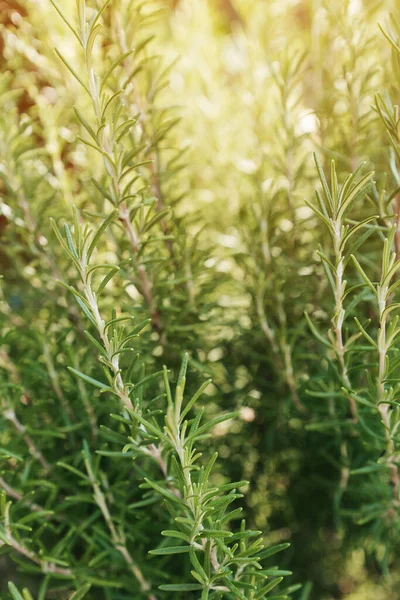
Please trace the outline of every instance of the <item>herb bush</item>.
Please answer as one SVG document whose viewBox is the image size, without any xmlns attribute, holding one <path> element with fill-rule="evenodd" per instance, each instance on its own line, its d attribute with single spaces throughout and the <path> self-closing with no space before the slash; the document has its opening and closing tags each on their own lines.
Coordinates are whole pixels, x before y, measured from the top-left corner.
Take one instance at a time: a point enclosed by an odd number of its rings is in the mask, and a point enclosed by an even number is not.
<svg viewBox="0 0 400 600">
<path fill-rule="evenodd" d="M 100 1 L 0 0 L 0 258 L 1 264 L 0 597 L 6 599 L 205 599 L 273 600 L 394 599 L 400 596 L 399 564 L 400 502 L 399 429 L 400 143 L 398 106 L 400 67 L 400 27 L 394 1 L 271 1 L 123 0 Z"/>
</svg>

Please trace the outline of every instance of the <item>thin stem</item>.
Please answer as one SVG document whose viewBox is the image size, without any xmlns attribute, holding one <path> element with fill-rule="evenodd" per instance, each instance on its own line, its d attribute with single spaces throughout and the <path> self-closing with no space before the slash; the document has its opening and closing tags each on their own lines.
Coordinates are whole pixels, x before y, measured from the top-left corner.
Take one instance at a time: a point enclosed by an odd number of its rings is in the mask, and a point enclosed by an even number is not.
<svg viewBox="0 0 400 600">
<path fill-rule="evenodd" d="M 152 192 L 157 200 L 157 209 L 160 211 L 164 209 L 165 205 L 161 188 L 161 184 L 159 174 L 160 169 L 159 162 L 159 155 L 156 147 L 152 144 L 151 156 L 152 160 L 149 166 L 151 175 L 151 186 Z M 140 114 L 140 121 L 144 137 L 150 140 L 150 137 L 147 132 L 145 118 L 145 112 L 143 109 L 142 103 L 137 86 L 131 83 L 134 97 L 135 104 Z M 123 53 L 126 54 L 128 51 L 128 46 L 125 33 L 125 30 L 121 22 L 121 14 L 117 10 L 115 14 L 117 34 L 117 38 Z M 128 61 L 124 60 L 122 64 L 127 74 L 129 75 Z M 164 219 L 162 221 L 163 231 L 166 235 L 168 228 Z M 172 250 L 172 246 L 170 246 L 170 250 Z"/>
<path fill-rule="evenodd" d="M 52 562 L 43 560 L 38 557 L 32 552 L 24 546 L 17 541 L 13 536 L 7 535 L 7 543 L 0 541 L 0 547 L 7 545 L 13 548 L 15 551 L 24 556 L 36 564 L 41 568 L 42 573 L 47 574 L 52 574 L 59 575 L 67 577 L 74 577 L 73 571 L 69 568 L 61 567 Z"/>
<path fill-rule="evenodd" d="M 66 398 L 65 397 L 60 384 L 57 371 L 54 365 L 49 346 L 45 340 L 43 343 L 43 355 L 53 389 L 65 412 L 71 421 L 73 420 L 73 415 L 72 410 Z"/>
<path fill-rule="evenodd" d="M 286 379 L 289 388 L 291 393 L 293 402 L 297 409 L 302 412 L 306 410 L 304 405 L 301 401 L 297 391 L 297 388 L 294 376 L 294 372 L 292 358 L 292 354 L 290 345 L 284 342 L 282 344 L 282 348 L 284 359 Z"/>
<path fill-rule="evenodd" d="M 303 412 L 306 410 L 298 395 L 294 374 L 291 351 L 290 346 L 283 337 L 280 341 L 280 345 L 276 342 L 275 333 L 268 321 L 265 312 L 261 292 L 258 292 L 256 299 L 256 308 L 261 328 L 270 345 L 278 364 L 277 365 L 279 371 L 284 373 L 286 383 L 290 391 L 293 403 L 299 411 Z M 283 360 L 282 362 L 281 352 L 283 356 Z"/>
<path fill-rule="evenodd" d="M 269 323 L 264 309 L 261 291 L 257 294 L 256 303 L 257 313 L 260 323 L 261 328 L 264 334 L 271 346 L 273 352 L 280 360 L 279 353 L 279 347 L 276 341 L 275 337 L 275 333 L 271 327 Z"/>
<path fill-rule="evenodd" d="M 119 354 L 114 355 L 114 348 L 106 332 L 105 323 L 100 314 L 95 293 L 92 289 L 90 279 L 86 272 L 86 268 L 84 266 L 81 274 L 84 284 L 84 293 L 87 300 L 96 324 L 98 332 L 106 352 L 108 363 L 114 374 L 114 390 L 122 402 L 123 406 L 130 409 L 133 408 L 131 400 L 129 396 L 129 392 L 123 381 L 120 370 L 119 363 Z"/>
<path fill-rule="evenodd" d="M 25 442 L 28 447 L 31 454 L 35 459 L 39 461 L 42 466 L 47 472 L 51 472 L 51 466 L 37 447 L 30 435 L 26 432 L 26 428 L 18 419 L 13 408 L 9 408 L 4 411 L 4 417 L 10 421 L 22 436 Z"/>
<path fill-rule="evenodd" d="M 185 483 L 182 498 L 192 515 L 194 523 L 191 533 L 190 545 L 194 548 L 196 548 L 206 551 L 207 541 L 210 541 L 210 562 L 217 574 L 221 569 L 221 565 L 218 559 L 216 546 L 212 539 L 207 538 L 203 538 L 200 546 L 195 540 L 204 529 L 203 521 L 205 516 L 203 501 L 203 497 L 207 490 L 193 483 L 191 474 L 193 469 L 192 460 L 193 451 L 186 445 L 185 434 L 187 425 L 181 426 L 181 403 L 179 402 L 176 406 L 174 411 L 169 410 L 167 414 L 167 425 L 166 429 L 171 440 L 174 449 L 178 457 Z M 216 590 L 216 587 L 210 585 L 210 589 Z M 181 396 L 184 390 L 178 390 Z"/>
<path fill-rule="evenodd" d="M 396 256 L 396 260 L 400 260 L 400 194 L 397 194 L 395 198 L 395 218 L 396 230 L 394 240 L 394 244 Z"/>
<path fill-rule="evenodd" d="M 130 409 L 134 408 L 129 395 L 129 390 L 124 381 L 121 371 L 119 361 L 119 353 L 115 354 L 115 349 L 112 342 L 109 337 L 105 326 L 105 322 L 100 313 L 96 294 L 93 290 L 91 284 L 91 277 L 87 274 L 88 266 L 85 254 L 82 258 L 80 275 L 83 285 L 84 295 L 86 298 L 96 325 L 96 327 L 106 353 L 107 362 L 114 375 L 114 391 L 119 398 L 123 407 Z M 153 444 L 150 448 L 141 448 L 142 452 L 150 456 L 156 461 L 164 475 L 167 476 L 167 465 L 162 457 L 161 450 Z M 179 493 L 172 485 L 171 487 L 172 493 Z"/>
<path fill-rule="evenodd" d="M 160 336 L 160 342 L 164 345 L 166 341 L 165 336 L 165 332 L 162 331 L 162 327 L 160 315 L 156 308 L 152 290 L 152 284 L 148 276 L 145 266 L 141 260 L 139 260 L 137 266 L 139 277 L 141 283 L 140 290 L 150 311 L 153 326 Z M 119 218 L 123 225 L 126 231 L 128 239 L 132 248 L 134 255 L 139 256 L 140 254 L 140 245 L 138 237 L 133 229 L 128 210 L 124 201 L 119 208 Z"/>
<path fill-rule="evenodd" d="M 23 495 L 18 491 L 12 487 L 0 476 L 0 486 L 6 494 L 8 496 L 18 501 L 23 500 Z M 35 512 L 41 512 L 45 509 L 33 502 L 28 498 L 24 502 Z"/>
<path fill-rule="evenodd" d="M 126 546 L 125 540 L 123 534 L 117 531 L 113 522 L 107 503 L 106 499 L 97 481 L 91 465 L 88 459 L 85 458 L 85 464 L 89 479 L 93 489 L 94 495 L 94 499 L 101 512 L 109 530 L 111 535 L 111 539 L 116 549 L 123 557 L 140 586 L 141 591 L 146 594 L 149 600 L 157 600 L 156 596 L 151 591 L 151 586 L 142 573 L 140 569 L 134 561 Z"/>
<path fill-rule="evenodd" d="M 342 379 L 347 389 L 351 390 L 351 385 L 348 373 L 345 357 L 345 349 L 343 341 L 343 325 L 345 313 L 343 305 L 343 298 L 345 290 L 345 283 L 343 279 L 344 271 L 344 258 L 342 254 L 342 226 L 340 221 L 334 221 L 333 224 L 335 234 L 334 239 L 335 265 L 335 287 L 334 291 L 335 303 L 335 307 L 334 314 L 332 318 L 332 323 L 334 328 L 335 350 L 340 366 Z M 355 400 L 349 395 L 347 395 L 351 415 L 353 422 L 357 422 L 357 408 Z"/>
<path fill-rule="evenodd" d="M 101 112 L 102 99 L 93 69 L 90 63 L 91 59 L 85 52 L 86 60 L 86 66 L 90 93 L 97 122 L 96 125 L 97 130 L 102 129 L 102 133 L 96 139 L 98 147 L 104 155 L 110 157 L 109 165 L 111 181 L 112 193 L 115 203 L 119 210 L 119 220 L 123 225 L 127 235 L 133 254 L 136 258 L 137 267 L 140 283 L 139 290 L 143 297 L 150 312 L 153 326 L 155 330 L 160 336 L 160 342 L 164 345 L 166 341 L 165 331 L 164 334 L 159 312 L 156 308 L 152 288 L 152 284 L 141 256 L 140 241 L 132 226 L 130 215 L 129 211 L 123 198 L 120 182 L 122 175 L 121 157 L 116 146 L 117 142 L 114 135 L 114 127 L 104 122 Z"/>
<path fill-rule="evenodd" d="M 165 202 L 162 188 L 160 175 L 161 171 L 161 161 L 159 149 L 156 142 L 153 141 L 148 131 L 148 114 L 144 109 L 137 85 L 132 79 L 127 90 L 131 89 L 133 94 L 133 99 L 139 115 L 138 119 L 142 132 L 142 136 L 147 142 L 147 148 L 151 161 L 149 165 L 150 175 L 150 184 L 152 193 L 157 201 L 157 209 L 160 213 L 165 207 Z M 123 54 L 128 53 L 128 46 L 126 38 L 125 30 L 121 22 L 121 14 L 117 12 L 115 14 L 117 39 Z M 186 273 L 186 284 L 189 300 L 194 307 L 194 289 L 193 282 L 189 266 Z M 170 255 L 176 264 L 175 259 L 174 245 L 172 240 L 168 238 L 165 241 L 165 245 Z M 164 236 L 169 236 L 171 228 L 164 217 L 161 221 L 161 225 Z M 128 77 L 130 76 L 128 58 L 121 63 Z M 163 346 L 166 341 L 164 333 L 164 339 L 159 340 Z"/>
<path fill-rule="evenodd" d="M 18 163 L 7 168 L 7 179 L 11 192 L 24 217 L 26 228 L 29 234 L 28 243 L 29 249 L 36 260 L 46 262 L 50 271 L 55 279 L 61 279 L 62 275 L 56 263 L 50 253 L 46 251 L 41 241 L 41 237 L 39 234 L 40 228 L 32 212 L 30 203 L 24 191 L 24 185 L 20 181 L 19 174 Z M 73 321 L 77 323 L 79 329 L 83 331 L 81 324 L 79 313 L 74 305 L 70 306 L 68 302 L 67 309 L 70 314 Z M 65 296 L 65 289 L 60 292 Z"/>
<path fill-rule="evenodd" d="M 391 477 L 393 488 L 393 494 L 395 502 L 399 502 L 400 479 L 395 454 L 395 445 L 391 434 L 390 413 L 390 406 L 386 401 L 385 379 L 386 375 L 386 365 L 388 345 L 386 333 L 387 319 L 385 310 L 386 308 L 386 289 L 378 286 L 378 299 L 380 315 L 380 327 L 378 333 L 378 349 L 379 361 L 377 385 L 378 409 L 385 429 L 386 449 L 388 461 L 391 471 Z"/>
<path fill-rule="evenodd" d="M 98 426 L 95 412 L 92 405 L 89 400 L 86 389 L 81 379 L 77 377 L 77 383 L 81 398 L 88 416 L 91 428 L 92 435 L 94 440 L 97 440 L 98 434 Z M 77 370 L 79 366 L 78 358 L 75 354 L 74 357 L 74 366 Z"/>
<path fill-rule="evenodd" d="M 11 381 L 16 384 L 22 388 L 21 400 L 22 404 L 29 404 L 30 400 L 30 396 L 28 391 L 22 386 L 22 381 L 18 370 L 9 356 L 6 350 L 3 347 L 0 351 L 0 368 L 4 368 L 9 374 Z"/>
<path fill-rule="evenodd" d="M 12 498 L 18 501 L 22 501 L 33 511 L 42 513 L 46 511 L 47 509 L 35 503 L 29 498 L 24 497 L 23 494 L 11 486 L 0 476 L 0 486 L 8 497 Z M 50 514 L 50 513 L 43 518 L 53 519 L 62 522 L 66 520 L 65 514 Z"/>
<path fill-rule="evenodd" d="M 24 556 L 39 566 L 41 570 L 44 574 L 51 574 L 60 575 L 66 577 L 74 577 L 73 571 L 70 568 L 62 567 L 50 561 L 46 561 L 38 557 L 21 543 L 12 535 L 10 519 L 9 513 L 10 505 L 8 504 L 5 511 L 4 522 L 5 533 L 4 540 L 0 540 L 0 547 L 9 546 L 15 550 L 15 551 Z"/>
</svg>

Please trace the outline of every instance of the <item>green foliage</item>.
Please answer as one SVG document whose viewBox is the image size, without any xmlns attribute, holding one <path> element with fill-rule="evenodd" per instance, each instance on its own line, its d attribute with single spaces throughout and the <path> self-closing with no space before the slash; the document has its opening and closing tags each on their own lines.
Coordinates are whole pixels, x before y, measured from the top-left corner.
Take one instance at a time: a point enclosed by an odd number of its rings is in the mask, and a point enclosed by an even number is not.
<svg viewBox="0 0 400 600">
<path fill-rule="evenodd" d="M 77 28 L 55 3 L 55 10 L 74 35 L 84 55 L 72 63 L 57 49 L 57 56 L 84 93 L 73 112 L 85 136 L 76 139 L 91 159 L 82 170 L 75 160 L 68 190 L 76 189 L 81 209 L 73 208 L 73 225 L 57 226 L 69 202 L 54 211 L 54 204 L 65 195 L 61 149 L 54 158 L 46 147 L 36 154 L 33 134 L 46 135 L 39 120 L 20 119 L 11 75 L 4 75 L 2 101 L 14 120 L 11 128 L 4 123 L 2 175 L 9 208 L 23 212 L 15 226 L 25 228 L 23 242 L 10 244 L 10 270 L 27 272 L 20 285 L 36 288 L 39 297 L 48 286 L 50 292 L 38 316 L 23 330 L 4 319 L 3 384 L 3 417 L 17 435 L 14 453 L 5 439 L 1 544 L 31 577 L 39 599 L 78 588 L 71 598 L 102 594 L 105 598 L 139 596 L 144 598 L 194 596 L 205 598 L 264 598 L 290 573 L 259 563 L 288 544 L 265 549 L 261 533 L 247 528 L 244 521 L 236 532 L 227 528 L 241 513 L 239 490 L 247 481 L 216 483 L 213 467 L 218 453 L 200 463 L 199 448 L 218 425 L 237 416 L 234 411 L 202 421 L 203 410 L 193 411 L 206 385 L 184 397 L 188 353 L 180 368 L 173 400 L 165 367 L 157 370 L 158 357 L 165 355 L 174 365 L 186 345 L 194 359 L 199 341 L 193 337 L 200 320 L 213 309 L 212 288 L 219 276 L 208 282 L 195 271 L 201 267 L 202 253 L 196 249 L 197 235 L 188 236 L 181 218 L 171 216 L 180 198 L 176 196 L 181 151 L 171 148 L 170 133 L 178 123 L 173 110 L 157 104 L 168 70 L 150 49 L 151 39 L 144 36 L 157 11 L 151 3 L 141 6 L 134 3 L 108 8 L 109 1 L 97 9 L 77 2 Z M 39 285 L 33 277 L 46 260 L 53 270 Z M 48 228 L 46 208 L 50 213 L 55 236 L 68 261 L 60 254 Z M 23 305 L 24 318 L 35 302 L 35 289 Z M 97 58 L 103 44 L 113 44 L 102 63 Z M 24 407 L 33 415 L 27 426 L 19 419 Z M 42 359 L 38 371 L 33 370 L 38 343 Z M 15 463 L 17 488 L 8 483 Z M 10 582 L 9 590 L 17 599 L 22 593 Z M 43 186 L 49 185 L 43 210 Z M 123 13 L 128 19 L 124 30 L 120 18 Z M 35 173 L 49 173 L 44 182 Z M 135 51 L 124 51 L 126 45 L 135 45 Z M 35 490 L 41 505 L 30 497 Z M 157 568 L 151 556 L 161 557 Z M 19 365 L 18 352 L 26 354 Z M 42 394 L 35 398 L 41 380 Z M 174 554 L 184 555 L 177 564 Z M 109 422 L 110 410 L 116 426 Z"/>
<path fill-rule="evenodd" d="M 400 526 L 399 425 L 400 141 L 397 99 L 400 58 L 400 26 L 393 1 L 328 3 L 242 0 L 221 2 L 186 0 L 79 0 L 75 3 L 11 0 L 4 12 L 0 0 L 0 261 L 2 270 L 0 305 L 0 598 L 22 599 L 273 600 L 387 599 L 399 597 L 399 536 Z M 272 557 L 280 551 L 281 569 Z"/>
</svg>

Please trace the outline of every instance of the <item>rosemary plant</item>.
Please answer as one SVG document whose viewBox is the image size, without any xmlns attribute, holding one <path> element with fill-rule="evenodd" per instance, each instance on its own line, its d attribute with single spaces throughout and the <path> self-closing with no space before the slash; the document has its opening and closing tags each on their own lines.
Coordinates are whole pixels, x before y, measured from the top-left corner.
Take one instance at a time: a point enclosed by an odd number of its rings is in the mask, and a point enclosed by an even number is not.
<svg viewBox="0 0 400 600">
<path fill-rule="evenodd" d="M 133 52 L 125 52 L 100 74 L 95 73 L 96 39 L 110 3 L 106 2 L 97 9 L 77 2 L 78 25 L 76 29 L 55 3 L 54 7 L 79 42 L 83 52 L 84 76 L 71 66 L 59 51 L 58 55 L 89 98 L 93 109 L 91 121 L 76 107 L 75 114 L 87 136 L 78 140 L 101 156 L 101 162 L 93 168 L 92 182 L 101 200 L 100 213 L 84 205 L 84 215 L 75 208 L 72 231 L 66 224 L 64 236 L 53 219 L 53 228 L 78 277 L 78 285 L 63 284 L 75 297 L 80 314 L 71 306 L 66 313 L 72 316 L 77 327 L 61 342 L 70 373 L 70 393 L 76 388 L 87 416 L 80 425 L 59 376 L 49 341 L 44 341 L 42 353 L 50 388 L 64 410 L 65 429 L 46 433 L 50 438 L 67 440 L 68 451 L 51 462 L 33 434 L 19 419 L 15 391 L 23 384 L 7 353 L 3 359 L 13 381 L 5 391 L 3 417 L 12 424 L 30 453 L 38 476 L 46 477 L 52 493 L 44 506 L 29 500 L 2 478 L 3 493 L 21 503 L 34 523 L 45 516 L 43 527 L 32 527 L 34 538 L 24 536 L 23 516 L 17 521 L 19 507 L 9 503 L 3 506 L 2 544 L 32 564 L 33 572 L 43 576 L 38 598 L 77 587 L 91 595 L 100 589 L 106 598 L 131 591 L 142 598 L 184 597 L 221 598 L 228 594 L 237 598 L 265 598 L 291 572 L 262 567 L 259 561 L 289 546 L 281 543 L 265 550 L 260 531 L 247 530 L 244 519 L 236 534 L 226 527 L 240 515 L 242 508 L 227 509 L 242 496 L 237 490 L 248 484 L 244 481 L 220 484 L 210 483 L 217 454 L 213 453 L 202 468 L 198 465 L 201 455 L 197 448 L 215 426 L 238 415 L 230 412 L 202 422 L 203 410 L 190 414 L 206 385 L 183 401 L 188 356 L 184 356 L 173 400 L 164 367 L 162 391 L 154 359 L 146 355 L 155 345 L 143 343 L 144 357 L 139 356 L 136 343 L 139 333 L 150 324 L 163 354 L 175 326 L 162 316 L 160 289 L 164 275 L 192 307 L 187 314 L 193 316 L 195 296 L 187 255 L 175 257 L 173 226 L 169 225 L 157 169 L 163 154 L 160 145 L 172 125 L 168 120 L 152 123 L 157 130 L 150 135 L 148 118 L 137 98 L 140 88 L 136 64 L 127 62 Z M 110 307 L 117 274 L 139 293 L 142 300 L 128 315 Z M 131 509 L 142 524 L 159 523 L 151 535 L 155 542 L 157 529 L 170 544 L 156 542 L 152 555 L 162 556 L 162 568 L 171 572 L 170 583 L 162 583 L 161 565 L 154 573 L 148 537 L 135 528 L 128 515 Z M 107 400 L 107 411 L 114 410 L 119 425 L 116 430 L 102 424 L 87 386 L 116 400 Z M 84 364 L 90 362 L 90 352 L 78 350 L 86 336 L 100 362 L 85 373 Z M 110 478 L 100 461 L 121 460 L 119 474 Z M 165 257 L 185 273 L 182 279 L 171 277 L 165 267 Z M 121 47 L 125 44 L 118 12 L 110 11 L 111 25 L 115 20 Z M 145 22 L 153 17 L 147 6 L 134 14 Z M 72 340 L 83 360 L 76 360 L 66 349 Z M 94 263 L 94 254 L 120 257 L 114 265 L 109 258 Z M 169 503 L 170 516 L 165 514 L 157 501 L 164 497 Z M 138 113 L 131 114 L 130 97 L 134 97 Z M 7 182 L 17 172 L 15 164 L 10 166 Z M 142 303 L 149 318 L 140 322 Z M 59 258 L 60 269 L 70 271 L 69 265 Z M 97 227 L 84 220 L 90 217 L 101 224 Z M 163 75 L 157 72 L 158 86 L 163 87 Z M 77 542 L 87 549 L 74 554 Z M 292 588 L 285 588 L 280 595 L 286 599 Z M 55 503 L 60 507 L 56 515 L 49 507 Z M 188 554 L 176 563 L 172 555 Z M 8 459 L 23 460 L 16 454 L 7 454 Z M 18 597 L 18 589 L 10 583 L 10 591 Z M 60 482 L 68 496 L 62 501 Z M 104 202 L 113 205 L 105 216 Z M 24 198 L 17 196 L 16 203 L 24 206 Z M 104 383 L 96 372 L 104 369 Z M 141 487 L 153 489 L 142 496 Z M 135 59 L 140 61 L 140 49 L 136 48 Z M 25 404 L 33 402 L 26 391 Z M 111 311 L 108 319 L 103 316 L 104 310 Z M 117 450 L 108 446 L 123 443 Z M 185 543 L 175 546 L 177 538 Z M 156 77 L 151 68 L 148 77 Z M 19 193 L 19 181 L 13 188 Z M 154 507 L 152 521 L 147 520 Z"/>
<path fill-rule="evenodd" d="M 400 28 L 395 1 L 328 3 L 322 0 L 226 0 L 217 3 L 192 0 L 0 0 L 0 598 L 16 600 L 141 600 L 284 600 L 385 600 L 399 597 L 399 389 L 400 142 L 397 101 L 400 58 Z M 280 550 L 281 569 L 271 557 Z"/>
<path fill-rule="evenodd" d="M 128 332 L 120 323 L 130 319 L 115 313 L 109 321 L 102 319 L 98 301 L 107 284 L 116 272 L 112 267 L 96 288 L 92 281 L 97 266 L 91 266 L 91 257 L 102 235 L 114 218 L 112 213 L 93 236 L 89 229 L 80 227 L 77 213 L 75 217 L 74 236 L 66 226 L 66 241 L 56 227 L 57 235 L 78 270 L 83 294 L 75 288 L 70 288 L 84 312 L 97 331 L 101 344 L 89 334 L 108 372 L 108 385 L 93 379 L 75 369 L 71 369 L 79 377 L 105 392 L 109 391 L 117 396 L 127 416 L 114 417 L 128 426 L 126 433 L 128 443 L 123 447 L 123 452 L 131 450 L 135 460 L 141 455 L 148 456 L 157 464 L 165 481 L 164 486 L 144 476 L 146 484 L 170 502 L 172 515 L 178 527 L 161 532 L 168 538 L 183 540 L 185 545 L 162 546 L 150 554 L 165 555 L 189 553 L 193 577 L 197 583 L 182 583 L 161 585 L 160 589 L 167 591 L 185 591 L 202 590 L 201 598 L 218 597 L 223 592 L 231 592 L 239 599 L 246 598 L 242 590 L 248 590 L 248 598 L 262 598 L 280 582 L 286 573 L 272 569 L 262 570 L 258 561 L 287 546 L 284 544 L 264 551 L 260 533 L 247 530 L 243 520 L 240 532 L 233 534 L 223 526 L 240 514 L 240 508 L 227 513 L 228 506 L 239 497 L 235 490 L 247 483 L 242 481 L 215 487 L 209 487 L 209 479 L 217 454 L 213 455 L 205 466 L 200 468 L 195 464 L 201 457 L 195 446 L 215 425 L 235 416 L 235 413 L 224 414 L 201 425 L 202 410 L 191 420 L 185 419 L 204 389 L 204 384 L 185 405 L 184 396 L 188 355 L 184 358 L 177 381 L 174 400 L 170 390 L 166 367 L 163 372 L 165 393 L 168 405 L 164 410 L 156 409 L 160 395 L 146 402 L 138 391 L 154 374 L 134 383 L 126 379 L 120 361 L 124 352 L 135 351 L 130 345 L 146 323 L 138 325 Z M 130 556 L 123 541 L 125 536 L 116 532 L 104 497 L 95 478 L 88 449 L 85 449 L 85 464 L 88 478 L 92 485 L 95 499 L 109 527 L 112 541 L 124 557 L 136 578 L 143 593 L 154 599 L 150 586 Z M 164 412 L 165 426 L 161 426 L 153 417 Z M 170 461 L 166 463 L 165 454 L 171 454 Z"/>
</svg>

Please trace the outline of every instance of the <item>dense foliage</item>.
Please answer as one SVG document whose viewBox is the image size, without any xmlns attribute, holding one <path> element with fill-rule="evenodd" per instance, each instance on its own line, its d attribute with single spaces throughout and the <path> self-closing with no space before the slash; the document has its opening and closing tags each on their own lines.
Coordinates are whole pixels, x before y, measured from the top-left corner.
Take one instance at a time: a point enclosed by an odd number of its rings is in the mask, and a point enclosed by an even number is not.
<svg viewBox="0 0 400 600">
<path fill-rule="evenodd" d="M 394 0 L 328 2 L 305 0 L 105 0 L 0 0 L 0 262 L 2 271 L 0 309 L 0 597 L 6 599 L 285 600 L 384 600 L 399 597 L 400 470 L 400 321 L 400 133 L 399 129 L 400 27 Z"/>
</svg>

